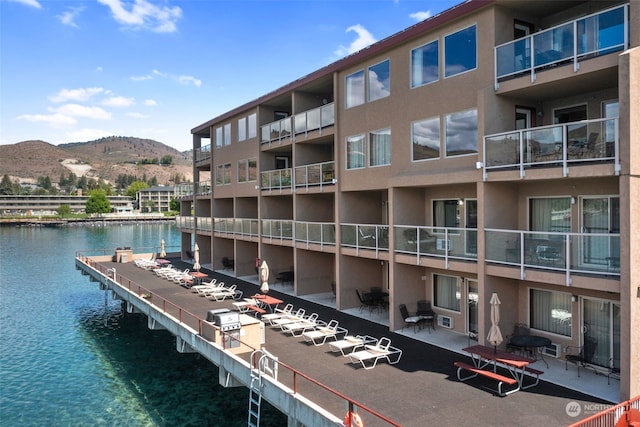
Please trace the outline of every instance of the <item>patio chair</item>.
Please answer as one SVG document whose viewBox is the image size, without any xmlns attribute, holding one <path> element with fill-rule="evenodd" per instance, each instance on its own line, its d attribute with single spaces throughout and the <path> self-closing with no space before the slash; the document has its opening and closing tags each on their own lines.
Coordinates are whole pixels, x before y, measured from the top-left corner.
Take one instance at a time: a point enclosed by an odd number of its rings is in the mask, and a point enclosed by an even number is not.
<svg viewBox="0 0 640 427">
<path fill-rule="evenodd" d="M 399 362 L 402 354 L 402 350 L 391 346 L 391 339 L 382 336 L 375 345 L 365 345 L 363 350 L 356 351 L 348 354 L 351 363 L 360 363 L 364 369 L 373 369 L 379 360 L 385 360 L 390 364 L 395 364 Z"/>
<path fill-rule="evenodd" d="M 521 351 L 522 349 L 520 346 L 514 345 L 511 341 L 514 336 L 519 336 L 530 335 L 530 327 L 526 324 L 520 323 L 516 323 L 513 330 L 512 334 L 506 336 L 506 340 L 507 342 L 506 347 L 507 351 Z"/>
<path fill-rule="evenodd" d="M 417 309 L 416 316 L 421 317 L 421 323 L 426 323 L 428 327 L 430 327 L 435 330 L 435 313 L 432 308 L 430 301 L 424 300 L 419 300 L 417 304 Z"/>
<path fill-rule="evenodd" d="M 277 309 L 272 313 L 264 314 L 261 318 L 262 322 L 267 322 L 271 324 L 274 320 L 281 318 L 288 315 L 291 315 L 293 311 L 293 304 L 288 303 L 285 307 L 281 309 Z"/>
<path fill-rule="evenodd" d="M 414 328 L 414 332 L 416 332 L 416 328 L 418 327 L 420 322 L 421 322 L 422 318 L 416 315 L 412 315 L 409 313 L 407 308 L 405 304 L 401 304 L 399 307 L 402 317 L 405 323 L 405 326 L 403 326 L 402 331 L 406 325 L 413 325 Z"/>
<path fill-rule="evenodd" d="M 295 322 L 289 323 L 281 324 L 281 330 L 285 333 L 289 333 L 293 336 L 299 336 L 308 331 L 315 330 L 320 324 L 324 325 L 325 323 L 318 320 L 319 315 L 317 313 L 313 313 L 306 317 Z"/>
<path fill-rule="evenodd" d="M 567 354 L 565 357 L 565 369 L 568 370 L 568 363 L 574 363 L 577 367 L 578 377 L 580 377 L 580 366 L 585 367 L 587 364 L 592 363 L 593 359 L 598 343 L 596 339 L 589 337 L 584 337 L 584 343 L 580 350 L 577 354 Z"/>
<path fill-rule="evenodd" d="M 370 297 L 370 294 L 363 294 L 357 289 L 356 288 L 356 293 L 361 304 L 360 308 L 360 312 L 364 311 L 363 310 L 363 309 L 368 308 L 370 313 L 376 305 L 375 301 Z"/>
</svg>

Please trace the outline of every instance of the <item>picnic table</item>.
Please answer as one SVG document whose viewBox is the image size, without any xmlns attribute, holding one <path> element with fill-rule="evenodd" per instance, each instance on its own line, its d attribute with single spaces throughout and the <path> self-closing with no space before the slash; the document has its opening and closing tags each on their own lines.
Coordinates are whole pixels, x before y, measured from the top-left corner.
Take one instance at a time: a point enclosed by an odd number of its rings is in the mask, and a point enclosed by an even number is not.
<svg viewBox="0 0 640 427">
<path fill-rule="evenodd" d="M 272 313 L 277 309 L 278 305 L 283 303 L 284 301 L 268 295 L 266 294 L 254 294 L 251 298 L 261 303 L 265 307 Z"/>
<path fill-rule="evenodd" d="M 528 366 L 536 361 L 516 354 L 498 350 L 495 348 L 482 345 L 475 345 L 462 349 L 471 355 L 473 366 L 462 362 L 455 362 L 454 365 L 457 369 L 457 376 L 460 381 L 464 381 L 479 376 L 483 376 L 498 381 L 498 394 L 504 396 L 520 390 L 527 389 L 536 386 L 539 382 L 539 377 L 543 372 Z M 530 375 L 535 376 L 535 380 L 530 384 L 525 385 L 525 377 Z M 508 371 L 509 376 L 503 375 L 497 372 L 497 366 L 504 368 Z M 503 391 L 503 385 L 513 386 L 515 387 L 507 391 Z M 469 372 L 468 376 L 462 376 L 463 371 Z"/>
</svg>

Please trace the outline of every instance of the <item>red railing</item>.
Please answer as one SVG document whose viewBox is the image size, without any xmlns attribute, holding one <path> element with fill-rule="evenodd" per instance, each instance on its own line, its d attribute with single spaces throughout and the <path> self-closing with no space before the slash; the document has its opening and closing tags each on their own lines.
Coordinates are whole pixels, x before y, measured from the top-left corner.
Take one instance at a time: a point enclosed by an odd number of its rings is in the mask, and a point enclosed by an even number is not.
<svg viewBox="0 0 640 427">
<path fill-rule="evenodd" d="M 184 320 L 190 320 L 197 325 L 198 335 L 203 335 L 203 328 L 217 328 L 192 313 L 156 294 L 126 277 L 116 272 L 115 277 L 110 269 L 92 260 L 88 257 L 78 257 L 82 262 L 110 278 L 119 285 L 147 301 L 152 305 L 161 309 L 163 313 L 173 315 L 183 324 L 194 327 Z M 301 388 L 297 380 L 301 378 L 316 386 L 345 401 L 348 413 L 356 413 L 355 407 L 370 414 L 389 425 L 397 427 L 401 425 L 376 411 L 339 392 L 292 367 L 278 360 L 278 366 L 284 368 L 292 374 L 293 392 L 297 394 Z M 234 340 L 254 351 L 258 350 L 231 334 L 220 331 L 221 336 L 228 339 L 221 339 L 223 349 L 227 349 L 227 341 Z"/>
<path fill-rule="evenodd" d="M 626 401 L 590 416 L 580 421 L 570 425 L 569 427 L 610 427 L 614 426 L 623 427 L 640 425 L 640 396 L 636 396 L 630 400 Z"/>
</svg>

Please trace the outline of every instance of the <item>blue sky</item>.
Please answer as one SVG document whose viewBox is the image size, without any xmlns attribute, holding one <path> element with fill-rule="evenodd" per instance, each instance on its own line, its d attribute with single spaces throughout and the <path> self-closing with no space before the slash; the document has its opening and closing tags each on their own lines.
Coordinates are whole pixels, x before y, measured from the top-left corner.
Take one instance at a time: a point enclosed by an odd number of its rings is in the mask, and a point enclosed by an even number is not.
<svg viewBox="0 0 640 427">
<path fill-rule="evenodd" d="M 0 144 L 10 144 L 37 138 L 53 144 L 88 141 L 111 135 L 151 138 L 183 151 L 191 148 L 190 129 L 216 116 L 256 98 L 461 2 L 456 0 L 134 0 L 0 0 Z"/>
</svg>

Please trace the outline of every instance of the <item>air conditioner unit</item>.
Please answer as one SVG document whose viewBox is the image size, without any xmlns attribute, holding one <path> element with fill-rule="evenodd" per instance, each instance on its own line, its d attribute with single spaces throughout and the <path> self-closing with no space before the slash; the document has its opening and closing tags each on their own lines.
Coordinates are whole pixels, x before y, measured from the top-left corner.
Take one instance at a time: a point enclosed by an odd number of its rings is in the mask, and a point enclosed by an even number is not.
<svg viewBox="0 0 640 427">
<path fill-rule="evenodd" d="M 558 358 L 561 356 L 561 346 L 556 343 L 552 343 L 548 346 L 546 346 L 541 349 L 542 354 L 546 355 L 551 357 Z"/>
<path fill-rule="evenodd" d="M 438 314 L 437 322 L 438 326 L 451 329 L 453 328 L 453 318 L 449 316 L 439 315 Z"/>
<path fill-rule="evenodd" d="M 443 239 L 436 239 L 436 249 L 441 251 L 450 250 L 451 250 L 451 240 Z"/>
</svg>

